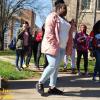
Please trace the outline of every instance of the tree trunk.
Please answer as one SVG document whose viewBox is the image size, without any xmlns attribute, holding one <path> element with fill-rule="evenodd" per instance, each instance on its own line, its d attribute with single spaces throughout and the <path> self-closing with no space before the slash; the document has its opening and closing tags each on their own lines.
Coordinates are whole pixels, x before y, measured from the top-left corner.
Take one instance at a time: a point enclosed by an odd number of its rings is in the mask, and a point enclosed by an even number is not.
<svg viewBox="0 0 100 100">
<path fill-rule="evenodd" d="M 0 50 L 4 50 L 4 34 L 6 30 L 6 26 L 5 28 L 2 28 L 1 35 L 1 36 L 0 39 L 1 37 L 0 42 Z"/>
<path fill-rule="evenodd" d="M 0 43 L 1 45 L 0 46 L 0 50 L 4 50 L 4 34 L 2 34 Z"/>
<path fill-rule="evenodd" d="M 0 49 L 1 51 L 4 50 L 4 39 L 3 36 L 0 42 L 2 43 L 0 43 L 1 45 Z"/>
</svg>

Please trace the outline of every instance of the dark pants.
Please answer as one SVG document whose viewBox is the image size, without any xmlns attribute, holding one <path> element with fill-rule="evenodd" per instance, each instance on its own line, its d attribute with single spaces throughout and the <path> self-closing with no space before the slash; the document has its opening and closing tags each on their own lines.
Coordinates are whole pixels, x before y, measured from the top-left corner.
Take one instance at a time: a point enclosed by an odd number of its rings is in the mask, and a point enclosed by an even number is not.
<svg viewBox="0 0 100 100">
<path fill-rule="evenodd" d="M 95 50 L 95 55 L 96 61 L 94 71 L 93 77 L 96 77 L 97 73 L 99 73 L 99 78 L 100 76 L 100 50 L 96 49 L 98 50 Z"/>
<path fill-rule="evenodd" d="M 21 68 L 23 64 L 24 54 L 22 49 L 17 49 L 16 52 L 16 66 L 17 68 Z M 19 59 L 20 61 L 20 66 L 19 63 Z"/>
<path fill-rule="evenodd" d="M 28 46 L 28 48 L 26 54 L 26 66 L 28 67 L 31 59 L 32 53 L 32 46 Z"/>
<path fill-rule="evenodd" d="M 81 57 L 83 54 L 84 62 L 84 69 L 86 73 L 88 69 L 88 51 L 77 51 L 77 68 L 79 72 L 80 70 L 80 65 Z"/>
<path fill-rule="evenodd" d="M 32 54 L 32 49 L 31 45 L 29 46 L 24 46 L 23 48 L 24 60 L 25 63 L 28 68 L 30 61 Z"/>
<path fill-rule="evenodd" d="M 34 59 L 35 66 L 38 68 L 39 68 L 39 63 L 41 55 L 41 42 L 34 42 L 34 45 L 32 47 Z"/>
</svg>

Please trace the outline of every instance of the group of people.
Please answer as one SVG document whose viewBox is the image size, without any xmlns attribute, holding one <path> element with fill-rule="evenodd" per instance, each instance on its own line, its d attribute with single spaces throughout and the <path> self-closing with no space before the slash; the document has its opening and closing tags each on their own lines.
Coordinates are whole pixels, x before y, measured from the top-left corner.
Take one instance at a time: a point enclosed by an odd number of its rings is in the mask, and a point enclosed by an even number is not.
<svg viewBox="0 0 100 100">
<path fill-rule="evenodd" d="M 30 60 L 32 56 L 33 53 L 34 58 L 34 62 L 36 69 L 40 70 L 39 69 L 39 62 L 41 54 L 41 43 L 43 36 L 43 32 L 39 30 L 34 32 L 32 32 L 28 22 L 26 20 L 22 25 L 22 26 L 18 31 L 16 39 L 16 67 L 20 72 L 23 68 L 23 65 L 26 65 L 26 67 L 29 67 Z"/>
<path fill-rule="evenodd" d="M 99 81 L 100 79 L 100 67 L 98 66 L 99 64 L 99 52 L 97 55 L 97 51 L 99 51 L 100 47 L 100 39 L 99 30 L 100 26 L 99 23 L 100 25 L 100 20 L 98 21 L 97 21 L 95 25 L 94 25 L 92 30 L 89 35 L 87 34 L 86 29 L 87 31 L 87 26 L 85 24 L 81 24 L 80 27 L 80 32 L 76 32 L 75 36 L 74 34 L 73 43 L 74 43 L 73 46 L 71 57 L 71 63 L 72 73 L 76 73 L 75 70 L 75 66 L 76 66 L 78 71 L 78 75 L 79 75 L 83 74 L 80 72 L 80 65 L 81 57 L 83 54 L 84 64 L 84 72 L 86 73 L 84 73 L 87 77 L 88 75 L 88 51 L 91 51 L 89 52 L 93 54 L 90 56 L 95 57 L 96 61 L 94 69 L 93 80 L 96 80 L 96 76 L 98 72 L 99 74 Z M 65 69 L 68 63 L 68 57 L 66 54 L 64 57 L 64 67 Z M 75 48 L 77 52 L 77 59 L 75 63 L 75 60 Z M 97 34 L 99 35 L 96 35 Z"/>
<path fill-rule="evenodd" d="M 100 34 L 100 20 L 94 25 L 92 31 L 92 35 L 89 35 L 86 33 L 87 27 L 85 24 L 81 24 L 80 27 L 80 32 L 77 32 L 76 26 L 77 26 L 75 21 L 72 19 L 70 22 L 66 20 L 64 16 L 66 16 L 67 12 L 67 8 L 63 0 L 57 0 L 55 3 L 55 11 L 50 13 L 46 19 L 45 24 L 45 28 L 41 29 L 43 30 L 42 35 L 40 31 L 40 35 L 36 37 L 35 34 L 30 34 L 32 33 L 29 26 L 28 22 L 25 22 L 22 26 L 22 27 L 18 32 L 16 40 L 16 65 L 17 69 L 21 70 L 22 68 L 23 62 L 25 62 L 27 67 L 29 66 L 29 64 L 32 54 L 32 50 L 34 54 L 34 60 L 35 64 L 39 69 L 39 59 L 42 52 L 45 56 L 46 61 L 46 65 L 41 77 L 36 85 L 36 89 L 42 96 L 44 93 L 44 84 L 49 78 L 50 80 L 49 88 L 48 92 L 49 94 L 53 94 L 62 95 L 63 93 L 64 92 L 56 88 L 56 84 L 59 66 L 61 60 L 64 60 L 64 67 L 68 66 L 67 65 L 66 59 L 67 59 L 69 55 L 72 59 L 72 72 L 74 72 L 75 68 L 75 48 L 77 52 L 77 59 L 76 64 L 78 72 L 78 76 L 79 75 L 81 74 L 80 69 L 80 65 L 81 57 L 83 54 L 84 62 L 84 67 L 85 75 L 88 75 L 88 49 L 92 51 L 94 54 L 96 61 L 94 69 L 93 80 L 96 80 L 96 76 L 99 71 L 99 81 L 100 79 L 100 55 L 100 50 L 99 46 L 96 45 L 97 43 L 96 39 L 93 38 L 100 38 L 99 32 Z M 92 49 L 90 49 L 89 44 L 90 39 L 92 42 Z M 20 66 L 18 65 L 19 57 L 21 58 L 20 62 Z M 98 44 L 100 43 L 99 39 L 98 40 Z M 37 38 L 37 42 L 36 40 Z"/>
<path fill-rule="evenodd" d="M 81 24 L 80 27 L 80 32 L 76 32 L 76 34 L 74 31 L 73 36 L 73 47 L 71 57 L 71 65 L 72 73 L 76 73 L 75 70 L 77 68 L 75 68 L 77 65 L 78 75 L 81 75 L 80 69 L 80 65 L 81 57 L 83 54 L 84 62 L 84 67 L 85 75 L 88 75 L 88 49 L 89 41 L 90 37 L 89 36 L 86 32 L 87 28 L 85 24 Z M 66 54 L 64 57 L 64 69 L 65 69 L 68 63 L 68 57 Z M 75 61 L 75 51 L 77 51 L 77 61 Z"/>
</svg>

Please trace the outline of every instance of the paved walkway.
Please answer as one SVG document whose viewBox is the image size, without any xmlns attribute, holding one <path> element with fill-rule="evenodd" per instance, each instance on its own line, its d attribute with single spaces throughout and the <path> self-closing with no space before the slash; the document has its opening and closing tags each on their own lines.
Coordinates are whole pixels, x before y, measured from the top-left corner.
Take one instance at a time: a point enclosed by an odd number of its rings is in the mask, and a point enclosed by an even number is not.
<svg viewBox="0 0 100 100">
<path fill-rule="evenodd" d="M 38 80 L 38 79 L 23 80 L 19 80 L 15 81 L 11 80 L 9 81 L 10 87 L 10 95 L 14 98 L 11 100 L 63 100 L 61 99 L 66 100 L 86 100 L 84 99 L 91 100 L 100 100 L 100 83 L 96 83 L 91 80 L 91 77 L 86 77 L 88 78 L 83 77 L 79 77 L 75 75 L 67 74 L 59 74 L 58 81 L 57 79 L 57 84 L 58 88 L 64 91 L 64 95 L 63 96 L 47 95 L 49 94 L 45 93 L 45 97 L 40 96 L 37 92 L 35 88 L 35 85 Z M 47 91 L 48 85 L 48 81 L 45 85 L 45 92 L 48 92 Z"/>
<path fill-rule="evenodd" d="M 13 65 L 15 65 L 15 56 L 0 56 L 0 60 L 4 61 L 9 62 Z M 32 70 L 37 71 L 37 69 L 33 66 L 35 66 L 34 63 L 30 63 L 29 69 Z M 43 70 L 42 68 L 41 71 Z M 24 65 L 23 67 L 25 67 Z"/>
<path fill-rule="evenodd" d="M 61 99 L 66 100 L 87 100 L 85 99 L 90 100 L 100 100 L 100 83 L 96 82 L 94 82 L 90 79 L 92 79 L 91 75 L 90 77 L 86 77 L 82 76 L 80 77 L 76 75 L 66 74 L 67 73 L 63 74 L 59 74 L 57 82 L 57 87 L 62 90 L 64 91 L 64 95 L 62 96 L 49 95 L 46 93 L 48 88 L 48 86 L 49 80 L 45 85 L 45 96 L 43 97 L 38 94 L 35 88 L 35 84 L 37 83 L 38 79 L 34 79 L 20 80 L 9 80 L 9 86 L 10 90 L 7 95 L 7 96 L 2 99 L 0 99 L 1 100 L 63 100 Z M 7 59 L 6 57 L 0 57 L 0 59 L 4 60 L 8 60 Z M 12 61 L 10 58 L 9 61 L 11 60 Z"/>
</svg>

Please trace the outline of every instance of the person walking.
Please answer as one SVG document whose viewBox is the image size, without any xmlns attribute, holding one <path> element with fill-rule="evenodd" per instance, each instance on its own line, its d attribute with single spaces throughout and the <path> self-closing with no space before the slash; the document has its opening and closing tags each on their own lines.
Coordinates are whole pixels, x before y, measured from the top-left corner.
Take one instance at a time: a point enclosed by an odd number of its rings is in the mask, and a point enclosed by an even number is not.
<svg viewBox="0 0 100 100">
<path fill-rule="evenodd" d="M 67 50 L 69 55 L 69 52 L 71 55 L 72 43 L 72 31 L 74 31 L 69 29 L 71 29 L 71 25 L 66 21 L 64 17 L 67 13 L 67 9 L 65 4 L 63 0 L 63 2 L 56 1 L 55 6 L 55 12 L 50 13 L 47 18 L 45 24 L 45 32 L 42 43 L 42 53 L 46 54 L 46 55 L 48 61 L 48 65 L 45 69 L 44 72 L 43 72 L 41 77 L 36 85 L 36 88 L 37 92 L 41 94 L 42 96 L 44 93 L 44 85 L 43 85 L 49 78 L 50 80 L 50 81 L 48 93 L 50 94 L 63 95 L 63 91 L 60 90 L 56 88 L 56 85 L 58 70 L 60 62 L 64 57 L 66 49 L 66 46 L 69 46 Z"/>
</svg>

